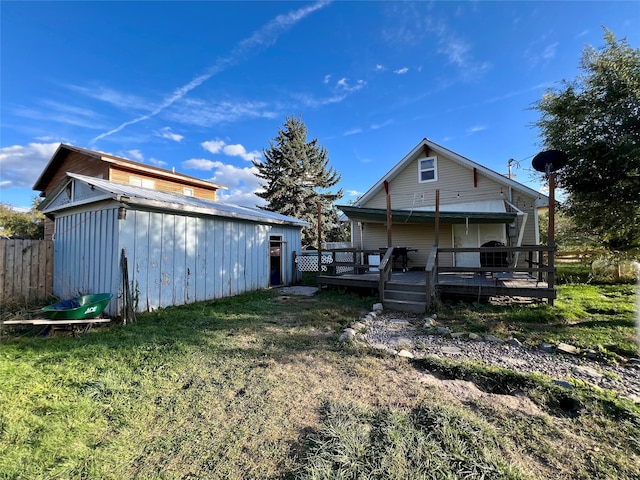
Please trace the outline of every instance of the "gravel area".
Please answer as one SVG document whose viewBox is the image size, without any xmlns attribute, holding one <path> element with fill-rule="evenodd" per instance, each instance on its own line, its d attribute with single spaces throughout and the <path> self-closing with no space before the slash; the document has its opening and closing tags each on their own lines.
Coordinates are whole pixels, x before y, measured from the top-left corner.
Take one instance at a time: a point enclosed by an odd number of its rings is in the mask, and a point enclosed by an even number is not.
<svg viewBox="0 0 640 480">
<path fill-rule="evenodd" d="M 442 334 L 434 334 L 435 327 L 425 328 L 425 318 L 394 312 L 370 313 L 353 326 L 353 336 L 377 348 L 386 350 L 393 354 L 418 358 L 423 358 L 430 355 L 457 360 L 469 360 L 522 373 L 539 373 L 561 382 L 567 382 L 571 379 L 581 380 L 591 385 L 616 391 L 620 395 L 640 404 L 640 363 L 637 359 L 625 365 L 615 365 L 575 355 L 558 353 L 555 346 L 551 346 L 552 353 L 523 347 L 516 342 L 508 343 L 493 337 L 472 340 L 465 334 L 441 330 Z"/>
</svg>

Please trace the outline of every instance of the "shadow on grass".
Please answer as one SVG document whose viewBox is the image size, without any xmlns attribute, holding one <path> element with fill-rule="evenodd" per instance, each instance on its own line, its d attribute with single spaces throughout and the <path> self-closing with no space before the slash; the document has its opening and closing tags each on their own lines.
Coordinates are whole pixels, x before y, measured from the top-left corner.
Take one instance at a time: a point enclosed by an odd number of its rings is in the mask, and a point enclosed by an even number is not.
<svg viewBox="0 0 640 480">
<path fill-rule="evenodd" d="M 110 357 L 141 355 L 140 362 L 161 353 L 178 352 L 190 347 L 201 347 L 213 353 L 235 355 L 242 353 L 248 356 L 269 354 L 284 358 L 287 354 L 322 348 L 335 341 L 337 332 L 356 318 L 371 305 L 373 299 L 351 295 L 319 294 L 310 302 L 308 298 L 291 296 L 282 300 L 277 291 L 266 290 L 226 299 L 163 309 L 150 313 L 139 314 L 137 322 L 128 325 L 116 324 L 90 330 L 85 334 L 75 337 L 64 335 L 44 337 L 36 334 L 15 336 L 3 334 L 2 344 L 6 353 L 13 352 L 16 357 L 34 356 L 37 363 L 45 363 L 79 354 L 85 358 L 102 356 L 107 352 Z M 244 338 L 257 337 L 257 345 L 245 344 L 239 347 L 233 345 Z"/>
</svg>

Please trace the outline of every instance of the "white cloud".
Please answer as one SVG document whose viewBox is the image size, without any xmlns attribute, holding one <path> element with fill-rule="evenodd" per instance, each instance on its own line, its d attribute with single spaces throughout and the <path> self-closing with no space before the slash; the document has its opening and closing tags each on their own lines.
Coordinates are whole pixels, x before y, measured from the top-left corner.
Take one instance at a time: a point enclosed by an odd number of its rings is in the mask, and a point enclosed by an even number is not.
<svg viewBox="0 0 640 480">
<path fill-rule="evenodd" d="M 346 98 L 348 94 L 342 93 L 323 98 L 316 98 L 310 95 L 306 94 L 292 94 L 292 97 L 302 104 L 306 107 L 312 108 L 316 108 L 321 107 L 327 105 L 338 103 L 342 101 Z"/>
<path fill-rule="evenodd" d="M 261 158 L 261 152 L 255 150 L 247 152 L 244 146 L 240 144 L 233 144 L 231 145 L 227 144 L 222 140 L 212 140 L 201 143 L 201 146 L 206 150 L 213 154 L 222 153 L 228 156 L 237 156 L 247 161 L 256 160 Z"/>
<path fill-rule="evenodd" d="M 127 151 L 128 158 L 134 159 L 135 160 L 139 162 L 143 162 L 144 161 L 144 157 L 140 150 L 136 149 L 131 150 Z"/>
<path fill-rule="evenodd" d="M 332 75 L 327 74 L 324 78 L 323 83 L 328 84 L 330 82 L 331 76 Z"/>
<path fill-rule="evenodd" d="M 353 128 L 355 129 L 351 129 L 344 132 L 344 136 L 348 136 L 356 134 L 362 133 L 363 130 L 360 128 Z"/>
<path fill-rule="evenodd" d="M 372 124 L 370 128 L 373 130 L 377 130 L 378 129 L 383 128 L 394 123 L 393 120 L 389 119 L 379 124 Z"/>
<path fill-rule="evenodd" d="M 466 131 L 467 135 L 472 135 L 474 134 L 488 129 L 488 127 L 483 125 L 478 125 L 470 127 Z"/>
<path fill-rule="evenodd" d="M 383 71 L 387 69 L 382 65 L 380 64 L 376 64 L 375 67 L 375 71 Z"/>
<path fill-rule="evenodd" d="M 350 85 L 347 78 L 345 77 L 346 78 L 341 78 L 336 84 L 336 86 L 341 88 L 345 90 L 344 91 L 348 92 L 352 92 L 357 91 L 361 89 L 366 85 L 366 81 L 360 80 L 356 81 L 355 85 Z"/>
<path fill-rule="evenodd" d="M 246 190 L 243 188 L 236 188 L 238 189 L 222 190 L 217 190 L 217 197 L 218 201 L 231 204 L 249 207 L 266 206 L 267 201 L 257 196 L 255 192 Z"/>
<path fill-rule="evenodd" d="M 401 75 L 406 73 L 410 70 L 409 69 L 408 67 L 404 67 L 394 71 L 395 74 Z"/>
<path fill-rule="evenodd" d="M 529 68 L 535 68 L 540 66 L 544 66 L 556 57 L 557 50 L 559 43 L 557 42 L 550 42 L 548 34 L 542 34 L 539 38 L 532 40 L 524 52 L 524 56 L 529 64 Z"/>
<path fill-rule="evenodd" d="M 192 159 L 185 161 L 181 164 L 184 169 L 198 170 L 209 171 L 213 170 L 219 162 L 215 162 L 207 159 Z"/>
<path fill-rule="evenodd" d="M 131 94 L 123 93 L 117 91 L 103 86 L 88 87 L 76 85 L 65 85 L 68 89 L 82 94 L 90 98 L 105 102 L 119 108 L 128 109 L 149 110 L 149 104 L 142 98 Z"/>
<path fill-rule="evenodd" d="M 157 132 L 155 133 L 160 137 L 178 142 L 180 142 L 185 137 L 183 136 L 172 132 L 170 127 L 163 127 Z"/>
<path fill-rule="evenodd" d="M 21 106 L 15 107 L 13 113 L 18 116 L 35 120 L 61 123 L 67 125 L 71 125 L 89 129 L 97 129 L 104 128 L 100 125 L 101 117 L 92 110 L 51 100 L 38 100 L 39 109 L 31 108 Z"/>
<path fill-rule="evenodd" d="M 437 53 L 444 56 L 450 65 L 454 66 L 458 72 L 458 76 L 463 80 L 475 80 L 491 68 L 491 64 L 485 61 L 479 61 L 472 55 L 472 44 L 465 41 L 455 28 L 451 27 L 446 18 L 438 16 L 432 12 L 433 4 L 425 2 L 409 3 L 391 2 L 394 7 L 390 13 L 394 17 L 394 21 L 389 23 L 390 27 L 382 32 L 387 41 L 400 45 L 419 45 L 429 43 L 435 43 Z"/>
<path fill-rule="evenodd" d="M 164 161 L 151 157 L 147 162 L 151 164 L 160 167 L 165 167 L 169 164 L 165 161 Z"/>
<path fill-rule="evenodd" d="M 239 120 L 255 118 L 267 118 L 272 119 L 277 117 L 280 113 L 275 111 L 265 102 L 239 101 L 224 101 L 220 102 L 190 98 L 184 99 L 170 108 L 164 115 L 171 120 L 177 122 L 192 125 L 207 127 L 221 123 L 239 121 Z"/>
<path fill-rule="evenodd" d="M 349 190 L 349 189 L 345 191 L 345 192 L 348 197 L 356 197 L 356 198 L 362 195 L 364 193 L 357 191 L 359 190 Z"/>
<path fill-rule="evenodd" d="M 555 58 L 557 49 L 559 43 L 557 42 L 546 46 L 543 52 L 542 53 L 542 58 L 545 60 L 549 60 L 553 58 Z"/>
<path fill-rule="evenodd" d="M 221 140 L 214 140 L 210 141 L 206 141 L 200 144 L 203 148 L 211 153 L 216 154 L 220 152 L 224 146 L 225 142 Z"/>
<path fill-rule="evenodd" d="M 58 147 L 61 143 L 56 142 L 54 143 L 30 143 L 27 145 L 17 145 L 0 148 L 0 184 L 3 189 L 14 187 L 23 188 L 31 188 Z"/>
<path fill-rule="evenodd" d="M 255 193 L 263 190 L 260 184 L 261 179 L 256 176 L 257 170 L 255 167 L 239 167 L 221 162 L 217 161 L 211 163 L 214 174 L 209 180 L 215 183 L 227 186 L 229 190 L 217 191 L 217 197 L 219 201 L 234 204 L 254 207 L 257 205 L 266 205 L 266 202 L 255 194 Z"/>
<path fill-rule="evenodd" d="M 212 171 L 212 175 L 208 180 L 214 183 L 227 187 L 227 190 L 218 190 L 217 195 L 218 201 L 233 204 L 254 207 L 257 205 L 266 205 L 266 202 L 255 194 L 255 193 L 263 190 L 260 184 L 261 179 L 256 176 L 257 170 L 255 167 L 239 167 L 219 161 L 214 161 L 206 159 L 192 159 L 182 162 L 182 168 L 195 170 Z"/>
</svg>

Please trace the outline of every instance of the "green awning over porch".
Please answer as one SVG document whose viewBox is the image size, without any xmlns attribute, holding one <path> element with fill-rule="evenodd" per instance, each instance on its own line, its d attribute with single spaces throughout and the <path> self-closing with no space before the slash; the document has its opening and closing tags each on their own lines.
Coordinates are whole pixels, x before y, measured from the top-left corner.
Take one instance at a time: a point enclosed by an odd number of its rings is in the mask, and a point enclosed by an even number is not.
<svg viewBox="0 0 640 480">
<path fill-rule="evenodd" d="M 517 212 L 496 212 L 440 211 L 439 217 L 440 223 L 453 224 L 463 224 L 467 223 L 478 224 L 505 224 L 512 223 L 517 217 Z M 337 208 L 343 212 L 350 220 L 355 221 L 377 223 L 385 223 L 387 216 L 387 209 L 368 208 L 344 205 L 338 205 Z M 393 223 L 425 224 L 431 224 L 435 223 L 435 211 L 417 210 L 392 210 L 391 211 Z"/>
</svg>

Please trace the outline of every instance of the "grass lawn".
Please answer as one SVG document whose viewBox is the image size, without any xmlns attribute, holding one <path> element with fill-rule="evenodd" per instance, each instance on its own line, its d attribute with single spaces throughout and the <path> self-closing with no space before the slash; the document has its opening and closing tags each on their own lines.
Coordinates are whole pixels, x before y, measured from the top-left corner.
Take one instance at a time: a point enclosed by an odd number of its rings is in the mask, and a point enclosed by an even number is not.
<svg viewBox="0 0 640 480">
<path fill-rule="evenodd" d="M 313 298 L 280 296 L 277 291 L 263 291 L 214 302 L 202 303 L 140 315 L 136 324 L 95 329 L 79 337 L 57 335 L 45 337 L 23 332 L 0 339 L 0 479 L 83 478 L 90 479 L 159 478 L 374 479 L 399 478 L 566 478 L 640 478 L 640 409 L 628 401 L 584 387 L 564 391 L 544 378 L 523 376 L 476 366 L 413 362 L 385 356 L 366 347 L 345 346 L 336 341 L 342 329 L 368 310 L 376 299 L 325 291 Z M 593 286 L 598 312 L 593 309 L 586 293 L 563 287 L 555 309 L 540 305 L 485 311 L 478 304 L 457 309 L 471 328 L 519 333 L 525 344 L 559 338 L 579 344 L 599 344 L 620 356 L 630 352 L 633 335 L 633 288 Z M 467 389 L 490 377 L 504 386 L 504 391 L 466 401 L 449 390 L 422 383 L 426 371 L 439 373 Z"/>
</svg>

